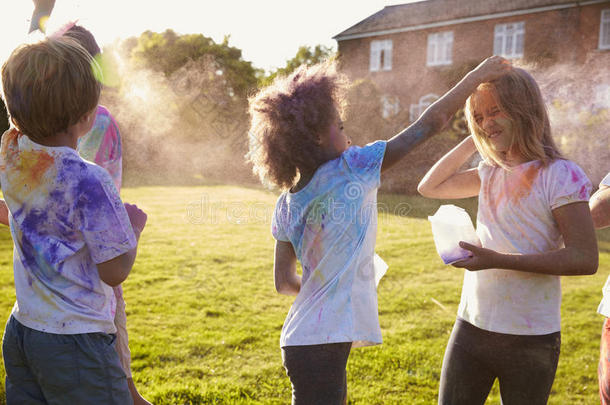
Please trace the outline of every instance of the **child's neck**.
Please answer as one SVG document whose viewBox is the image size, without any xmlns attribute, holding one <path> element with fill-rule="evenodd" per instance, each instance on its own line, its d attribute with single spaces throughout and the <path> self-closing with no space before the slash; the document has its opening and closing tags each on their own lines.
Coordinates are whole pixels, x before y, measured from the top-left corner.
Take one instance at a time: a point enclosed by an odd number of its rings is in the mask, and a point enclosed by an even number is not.
<svg viewBox="0 0 610 405">
<path fill-rule="evenodd" d="M 297 184 L 293 186 L 290 190 L 291 193 L 297 192 L 306 187 L 309 182 L 310 182 L 314 175 L 316 170 L 312 170 L 314 171 L 299 171 L 300 175 Z"/>
<path fill-rule="evenodd" d="M 504 154 L 504 160 L 508 166 L 513 167 L 517 166 L 524 163 L 528 162 L 529 160 L 523 156 L 517 153 L 511 153 L 510 151 Z"/>
<path fill-rule="evenodd" d="M 68 130 L 56 133 L 56 134 L 45 138 L 41 140 L 37 140 L 36 143 L 49 147 L 69 147 L 76 150 L 79 136 L 75 131 L 68 129 Z"/>
</svg>

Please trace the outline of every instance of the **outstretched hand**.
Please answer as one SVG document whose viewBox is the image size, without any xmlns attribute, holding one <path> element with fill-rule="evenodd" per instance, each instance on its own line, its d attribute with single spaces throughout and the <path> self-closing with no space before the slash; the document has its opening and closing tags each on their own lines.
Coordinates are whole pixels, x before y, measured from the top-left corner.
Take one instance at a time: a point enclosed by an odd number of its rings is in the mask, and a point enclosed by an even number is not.
<svg viewBox="0 0 610 405">
<path fill-rule="evenodd" d="M 512 70 L 512 65 L 510 61 L 500 56 L 491 56 L 486 59 L 477 66 L 472 72 L 478 78 L 481 83 L 491 81 L 496 79 L 507 73 Z"/>
<path fill-rule="evenodd" d="M 480 247 L 462 241 L 458 243 L 460 247 L 471 252 L 472 256 L 464 260 L 451 264 L 455 267 L 460 268 L 465 268 L 468 270 L 474 271 L 492 268 L 496 267 L 499 253 L 493 250 Z"/>
</svg>

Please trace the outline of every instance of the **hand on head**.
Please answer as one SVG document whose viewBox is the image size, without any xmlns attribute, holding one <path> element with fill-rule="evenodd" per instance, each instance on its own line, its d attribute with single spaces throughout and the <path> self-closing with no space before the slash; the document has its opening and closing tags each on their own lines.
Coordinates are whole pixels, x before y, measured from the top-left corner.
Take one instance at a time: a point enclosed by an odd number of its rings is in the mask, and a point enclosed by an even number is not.
<svg viewBox="0 0 610 405">
<path fill-rule="evenodd" d="M 140 234 L 143 230 L 146 224 L 147 220 L 147 214 L 139 208 L 134 204 L 125 203 L 124 205 L 128 215 L 134 231 Z"/>
<path fill-rule="evenodd" d="M 500 56 L 495 55 L 486 59 L 477 66 L 473 71 L 479 78 L 481 82 L 488 82 L 498 78 L 512 70 L 512 65 L 510 61 Z"/>
</svg>

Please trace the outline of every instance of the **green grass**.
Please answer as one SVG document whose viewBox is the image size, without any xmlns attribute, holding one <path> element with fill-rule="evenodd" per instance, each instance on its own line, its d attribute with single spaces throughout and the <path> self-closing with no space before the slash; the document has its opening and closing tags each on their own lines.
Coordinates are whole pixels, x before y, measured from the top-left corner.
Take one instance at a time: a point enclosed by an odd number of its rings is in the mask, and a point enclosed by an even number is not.
<svg viewBox="0 0 610 405">
<path fill-rule="evenodd" d="M 125 201 L 138 203 L 149 215 L 149 221 L 140 243 L 138 260 L 124 287 L 127 306 L 134 379 L 141 393 L 156 404 L 287 404 L 290 397 L 290 384 L 281 365 L 279 338 L 281 327 L 293 299 L 275 294 L 272 278 L 273 243 L 269 222 L 276 198 L 274 194 L 256 189 L 226 186 L 180 188 L 164 187 L 127 188 L 122 192 Z M 379 286 L 379 310 L 384 342 L 381 346 L 353 350 L 348 363 L 349 404 L 435 404 L 443 354 L 456 314 L 464 271 L 443 265 L 436 253 L 426 216 L 432 214 L 440 203 L 413 197 L 380 195 L 381 214 L 379 220 L 377 251 L 391 267 Z M 610 232 L 600 233 L 600 266 L 596 276 L 563 278 L 562 355 L 549 404 L 592 404 L 598 402 L 596 373 L 602 317 L 596 313 L 602 287 L 610 269 Z M 8 230 L 3 227 L 0 231 L 0 319 L 8 317 L 15 298 L 12 271 L 12 242 Z M 487 404 L 500 404 L 496 386 Z M 476 201 L 457 202 L 474 212 Z M 404 217 L 387 213 L 402 212 Z"/>
</svg>

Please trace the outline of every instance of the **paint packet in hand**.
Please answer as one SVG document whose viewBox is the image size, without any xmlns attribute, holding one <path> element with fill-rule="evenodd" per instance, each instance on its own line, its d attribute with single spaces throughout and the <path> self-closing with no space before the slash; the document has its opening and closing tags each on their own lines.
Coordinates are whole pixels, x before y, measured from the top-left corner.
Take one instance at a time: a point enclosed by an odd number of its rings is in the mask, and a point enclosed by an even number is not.
<svg viewBox="0 0 610 405">
<path fill-rule="evenodd" d="M 437 252 L 445 264 L 451 264 L 472 256 L 471 252 L 460 247 L 458 242 L 463 241 L 481 247 L 481 243 L 476 232 L 469 215 L 464 209 L 453 205 L 442 205 L 433 216 L 428 217 L 432 227 L 432 231 Z"/>
<path fill-rule="evenodd" d="M 388 266 L 385 262 L 379 255 L 375 253 L 373 264 L 374 264 L 374 274 L 376 287 L 378 287 L 379 283 L 381 279 L 385 274 L 387 272 Z"/>
</svg>

